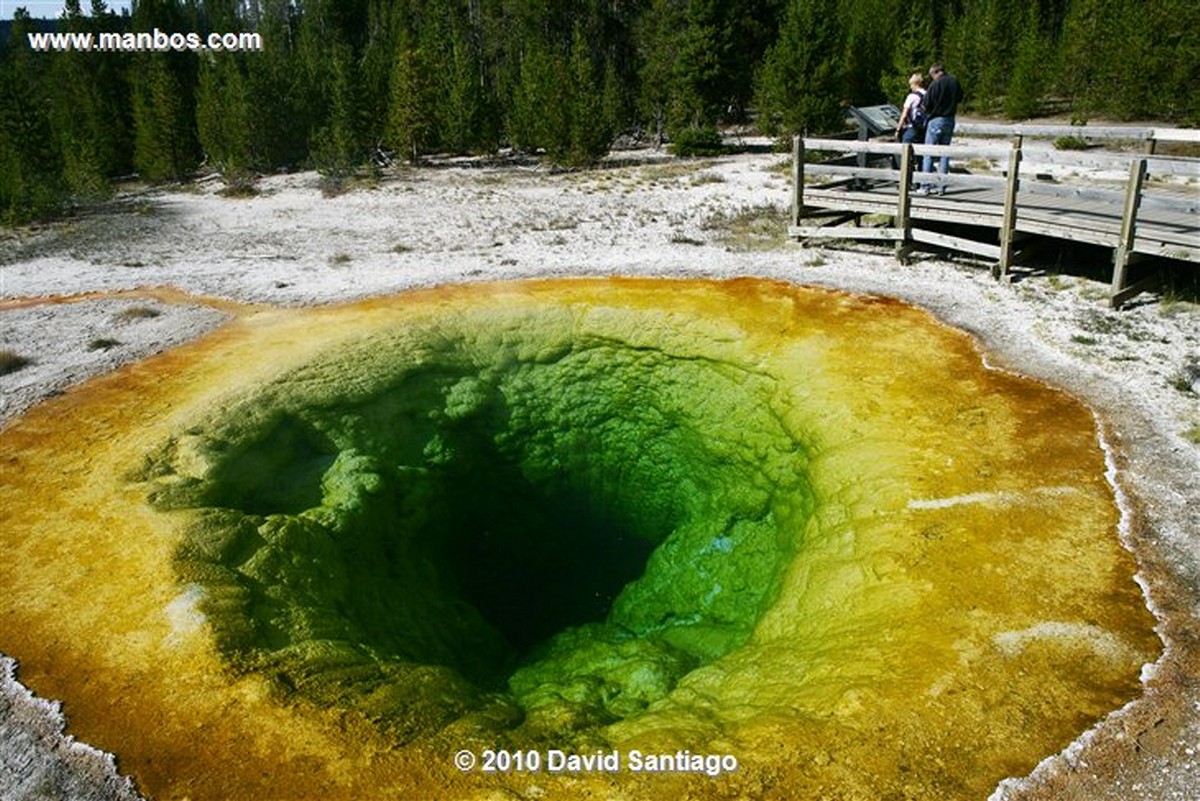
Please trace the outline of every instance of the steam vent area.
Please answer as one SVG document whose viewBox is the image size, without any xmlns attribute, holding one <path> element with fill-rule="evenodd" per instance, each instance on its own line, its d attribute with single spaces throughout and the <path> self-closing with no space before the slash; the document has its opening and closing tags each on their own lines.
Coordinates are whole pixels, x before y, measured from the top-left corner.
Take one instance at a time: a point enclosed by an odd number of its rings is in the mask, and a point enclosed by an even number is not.
<svg viewBox="0 0 1200 801">
<path fill-rule="evenodd" d="M 1005 777 L 1022 776 L 1141 692 L 1140 671 L 1162 651 L 1120 534 L 1121 518 L 1091 410 L 1057 389 L 986 366 L 971 337 L 899 302 L 766 281 L 584 279 L 443 287 L 333 308 L 244 311 L 208 337 L 122 369 L 42 404 L 1 430 L 0 651 L 19 661 L 19 680 L 41 697 L 61 700 L 71 736 L 115 755 L 118 768 L 147 799 L 738 799 L 984 799 Z M 485 753 L 537 755 L 539 768 L 485 771 Z M 548 770 L 550 753 L 609 759 L 606 767 Z M 684 754 L 712 760 L 666 771 L 654 758 Z"/>
</svg>

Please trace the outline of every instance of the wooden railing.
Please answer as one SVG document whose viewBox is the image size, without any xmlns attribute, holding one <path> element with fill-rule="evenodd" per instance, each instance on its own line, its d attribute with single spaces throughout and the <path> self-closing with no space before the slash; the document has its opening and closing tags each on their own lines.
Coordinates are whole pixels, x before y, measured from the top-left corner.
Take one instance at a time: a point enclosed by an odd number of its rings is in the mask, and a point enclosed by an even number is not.
<svg viewBox="0 0 1200 801">
<path fill-rule="evenodd" d="M 1147 287 L 1146 282 L 1129 283 L 1129 265 L 1150 255 L 1200 263 L 1200 193 L 1193 187 L 1158 186 L 1150 192 L 1148 179 L 1178 176 L 1200 178 L 1200 159 L 1135 153 L 1060 150 L 1026 146 L 1020 134 L 1006 144 L 905 145 L 882 141 L 794 138 L 791 237 L 861 239 L 897 242 L 896 257 L 904 259 L 916 245 L 927 244 L 970 252 L 994 261 L 993 274 L 1006 281 L 1015 262 L 1018 242 L 1034 234 L 1108 246 L 1114 249 L 1112 303 L 1118 305 Z M 921 221 L 996 228 L 999 245 L 922 226 Z M 923 156 L 948 157 L 960 168 L 947 174 L 918 172 L 917 163 Z M 1086 182 L 1059 181 L 1038 170 L 1072 168 L 1086 173 Z M 1137 140 L 1130 129 L 1085 129 L 1071 125 L 1070 132 L 1119 134 L 1124 141 Z M 913 199 L 918 182 L 951 195 Z M 973 125 L 968 132 L 991 136 L 993 129 L 1010 133 L 1015 127 Z M 1057 137 L 1066 126 L 1024 127 L 1041 135 Z M 1175 141 L 1200 141 L 1200 131 L 1172 131 Z M 861 226 L 862 219 L 870 214 L 890 218 L 890 225 Z M 1163 141 L 1162 129 L 1138 129 L 1144 141 Z M 841 156 L 816 162 L 806 160 L 814 150 Z M 981 165 L 972 172 L 962 171 L 961 165 Z"/>
<path fill-rule="evenodd" d="M 1087 141 L 1116 142 L 1134 142 L 1140 144 L 1143 151 L 1149 155 L 1155 154 L 1159 143 L 1200 144 L 1200 130 L 1138 126 L 1104 125 L 1069 125 L 981 123 L 959 122 L 954 129 L 957 136 L 987 136 L 1035 138 L 1076 138 Z"/>
</svg>

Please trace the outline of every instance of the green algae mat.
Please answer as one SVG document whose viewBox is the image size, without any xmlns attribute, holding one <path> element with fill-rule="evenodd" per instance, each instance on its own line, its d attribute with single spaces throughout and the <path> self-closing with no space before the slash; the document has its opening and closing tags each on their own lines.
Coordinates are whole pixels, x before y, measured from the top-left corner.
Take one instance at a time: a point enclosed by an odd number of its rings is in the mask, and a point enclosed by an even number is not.
<svg viewBox="0 0 1200 801">
<path fill-rule="evenodd" d="M 1052 387 L 986 367 L 971 338 L 902 303 L 750 279 L 729 282 L 604 279 L 443 287 L 331 309 L 245 312 L 219 332 L 50 400 L 2 431 L 0 650 L 21 660 L 20 678 L 40 695 L 63 700 L 71 734 L 117 755 L 120 767 L 152 799 L 595 798 L 984 798 L 1004 777 L 1023 774 L 1140 692 L 1140 669 L 1160 652 L 1127 552 L 1120 546 L 1120 517 L 1091 411 Z"/>
</svg>

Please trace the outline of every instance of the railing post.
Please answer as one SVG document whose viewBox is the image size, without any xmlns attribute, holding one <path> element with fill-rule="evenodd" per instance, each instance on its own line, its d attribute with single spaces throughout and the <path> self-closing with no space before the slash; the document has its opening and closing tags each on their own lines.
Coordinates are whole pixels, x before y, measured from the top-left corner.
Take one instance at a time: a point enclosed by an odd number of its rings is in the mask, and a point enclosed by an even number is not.
<svg viewBox="0 0 1200 801">
<path fill-rule="evenodd" d="M 1114 268 L 1112 286 L 1110 296 L 1110 303 L 1113 308 L 1119 308 L 1126 298 L 1123 290 L 1127 289 L 1128 268 L 1133 255 L 1133 249 L 1136 238 L 1136 222 L 1141 199 L 1142 189 L 1147 170 L 1147 158 L 1143 156 L 1132 161 L 1122 217 L 1121 229 L 1114 255 Z"/>
<path fill-rule="evenodd" d="M 791 224 L 794 228 L 799 226 L 803 208 L 803 193 L 804 171 L 803 167 L 805 155 L 804 145 L 802 137 L 798 134 L 793 136 L 792 171 L 792 182 L 793 186 L 791 212 Z"/>
<path fill-rule="evenodd" d="M 911 191 L 914 161 L 913 148 L 912 143 L 904 143 L 902 147 L 895 226 L 900 231 L 901 237 L 897 243 L 895 250 L 895 258 L 903 264 L 909 252 L 909 243 L 911 224 Z"/>
<path fill-rule="evenodd" d="M 1005 282 L 1009 281 L 1009 271 L 1012 266 L 1015 235 L 1018 210 L 1017 201 L 1019 190 L 1019 169 L 1022 156 L 1023 137 L 1019 135 L 1013 137 L 1009 160 L 1000 237 L 1000 254 L 999 261 L 994 270 L 994 277 Z"/>
</svg>

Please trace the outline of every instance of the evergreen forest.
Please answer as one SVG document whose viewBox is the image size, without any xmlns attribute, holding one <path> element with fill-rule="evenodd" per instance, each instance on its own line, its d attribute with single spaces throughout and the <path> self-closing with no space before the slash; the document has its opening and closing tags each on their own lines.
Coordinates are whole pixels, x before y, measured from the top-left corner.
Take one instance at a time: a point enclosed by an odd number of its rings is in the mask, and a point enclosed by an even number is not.
<svg viewBox="0 0 1200 801">
<path fill-rule="evenodd" d="M 240 181 L 267 170 L 314 168 L 329 176 L 349 175 L 381 150 L 415 162 L 430 153 L 489 153 L 508 146 L 568 166 L 588 165 L 606 152 L 619 135 L 672 144 L 682 152 L 698 152 L 719 142 L 719 125 L 753 125 L 770 136 L 838 131 L 847 104 L 901 103 L 909 74 L 941 59 L 965 86 L 967 112 L 1021 119 L 1053 111 L 1079 121 L 1096 118 L 1200 124 L 1200 4 L 1193 0 L 559 0 L 134 0 L 130 14 L 116 15 L 100 0 L 71 0 L 56 25 L 59 31 L 259 32 L 264 46 L 255 52 L 43 52 L 30 48 L 26 35 L 37 23 L 19 9 L 0 57 L 0 222 L 48 216 L 108 196 L 114 179 L 135 174 L 147 181 L 183 180 L 201 167 Z"/>
</svg>

